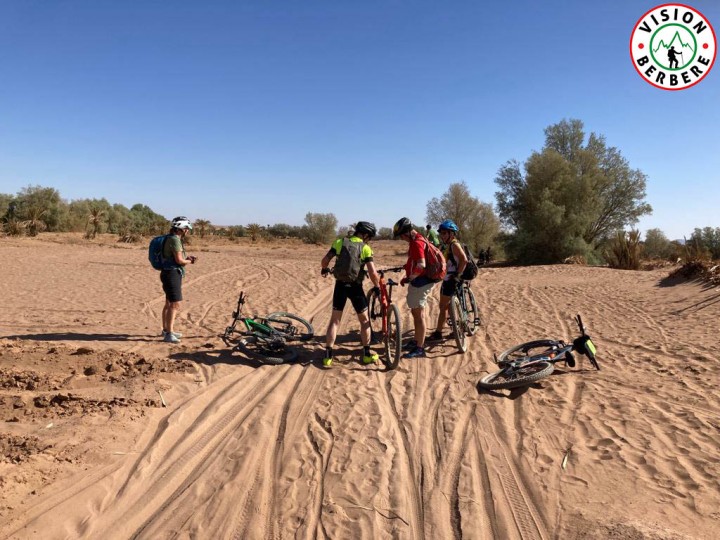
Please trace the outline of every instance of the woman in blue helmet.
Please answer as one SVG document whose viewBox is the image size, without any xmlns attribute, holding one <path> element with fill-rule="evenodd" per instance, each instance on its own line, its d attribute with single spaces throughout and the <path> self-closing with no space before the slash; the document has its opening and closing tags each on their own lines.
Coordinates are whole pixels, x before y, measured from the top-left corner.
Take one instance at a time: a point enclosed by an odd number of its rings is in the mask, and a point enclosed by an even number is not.
<svg viewBox="0 0 720 540">
<path fill-rule="evenodd" d="M 463 248 L 457 238 L 459 230 L 454 221 L 447 219 L 440 224 L 438 228 L 439 234 L 445 249 L 443 253 L 445 257 L 447 265 L 447 272 L 441 286 L 441 291 L 438 320 L 436 329 L 428 338 L 429 341 L 439 341 L 443 339 L 442 330 L 446 321 L 450 301 L 458 286 L 462 283 L 461 276 L 467 264 L 467 257 Z"/>
</svg>

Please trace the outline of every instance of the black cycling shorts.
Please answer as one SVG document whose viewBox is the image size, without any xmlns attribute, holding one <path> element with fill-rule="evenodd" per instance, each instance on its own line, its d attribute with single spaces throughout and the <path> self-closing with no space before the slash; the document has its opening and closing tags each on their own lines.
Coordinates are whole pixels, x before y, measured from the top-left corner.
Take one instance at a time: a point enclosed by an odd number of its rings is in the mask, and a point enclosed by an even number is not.
<svg viewBox="0 0 720 540">
<path fill-rule="evenodd" d="M 182 283 L 182 270 L 178 268 L 172 268 L 174 269 L 161 270 L 160 277 L 166 297 L 167 301 L 172 302 L 179 302 L 183 300 L 181 287 Z"/>
<path fill-rule="evenodd" d="M 459 285 L 459 284 L 456 280 L 451 278 L 451 279 L 443 281 L 441 287 L 441 295 L 450 297 L 454 295 Z"/>
<path fill-rule="evenodd" d="M 361 283 L 348 283 L 336 281 L 333 297 L 333 310 L 342 311 L 348 299 L 350 300 L 356 312 L 361 313 L 368 308 L 367 300 Z"/>
</svg>

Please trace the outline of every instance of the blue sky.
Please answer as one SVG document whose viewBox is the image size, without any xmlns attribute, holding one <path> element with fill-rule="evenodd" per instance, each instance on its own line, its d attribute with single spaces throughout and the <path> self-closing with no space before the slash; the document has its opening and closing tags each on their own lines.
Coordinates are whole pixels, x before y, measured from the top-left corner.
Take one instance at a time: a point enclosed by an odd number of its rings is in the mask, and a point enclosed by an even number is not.
<svg viewBox="0 0 720 540">
<path fill-rule="evenodd" d="M 635 21 L 661 1 L 607 0 L 603 2 L 506 0 L 488 8 L 484 2 L 337 1 L 201 1 L 3 0 L 0 4 L 0 193 L 15 193 L 29 184 L 55 187 L 65 199 L 102 198 L 128 206 L 141 201 L 167 217 L 182 214 L 220 224 L 302 224 L 307 212 L 335 213 L 341 225 L 364 219 L 386 227 L 403 215 L 423 224 L 428 200 L 442 195 L 452 182 L 465 181 L 475 197 L 494 204 L 496 171 L 508 159 L 523 161 L 544 143 L 544 128 L 565 118 L 581 119 L 587 131 L 599 133 L 648 176 L 647 199 L 655 211 L 639 223 L 642 230 L 659 227 L 672 239 L 691 234 L 693 227 L 720 226 L 720 174 L 720 66 L 693 88 L 677 92 L 658 90 L 642 80 L 631 63 L 627 46 Z M 720 1 L 696 0 L 690 4 L 720 30 Z"/>
</svg>

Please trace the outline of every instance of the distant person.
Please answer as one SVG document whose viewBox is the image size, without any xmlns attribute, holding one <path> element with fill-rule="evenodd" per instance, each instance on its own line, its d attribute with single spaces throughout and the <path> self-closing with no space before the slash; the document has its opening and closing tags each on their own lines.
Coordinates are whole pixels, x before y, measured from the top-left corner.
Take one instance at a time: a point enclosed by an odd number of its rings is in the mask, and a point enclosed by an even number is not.
<svg viewBox="0 0 720 540">
<path fill-rule="evenodd" d="M 668 54 L 669 62 L 669 68 L 671 69 L 675 68 L 675 69 L 679 67 L 679 62 L 678 64 L 677 56 L 679 53 L 675 50 L 674 46 L 671 46 L 667 53 Z"/>
<path fill-rule="evenodd" d="M 484 255 L 485 257 L 485 264 L 490 264 L 492 255 L 491 252 L 491 248 L 489 245 L 486 250 Z"/>
<path fill-rule="evenodd" d="M 377 233 L 374 225 L 365 221 L 360 221 L 356 225 L 352 236 L 335 240 L 330 249 L 321 261 L 321 274 L 324 278 L 330 273 L 329 264 L 334 257 L 338 257 L 333 273 L 336 279 L 332 303 L 333 309 L 326 333 L 326 350 L 322 365 L 329 368 L 333 362 L 333 349 L 346 301 L 350 299 L 361 326 L 360 335 L 363 348 L 362 360 L 364 364 L 378 363 L 379 355 L 370 350 L 371 332 L 367 300 L 362 284 L 366 271 L 375 287 L 379 287 L 379 278 L 373 262 L 373 253 L 368 243 Z"/>
<path fill-rule="evenodd" d="M 444 220 L 439 227 L 439 234 L 445 247 L 444 254 L 447 264 L 447 272 L 441 286 L 441 290 L 437 323 L 436 330 L 427 337 L 428 341 L 439 341 L 443 339 L 442 329 L 445 325 L 450 302 L 458 287 L 462 285 L 462 281 L 461 277 L 468 261 L 467 256 L 463 247 L 457 239 L 459 230 L 456 224 L 451 220 Z"/>
<path fill-rule="evenodd" d="M 163 246 L 162 255 L 163 260 L 170 261 L 168 267 L 161 270 L 160 277 L 166 298 L 162 313 L 163 330 L 162 334 L 164 342 L 178 344 L 182 334 L 174 331 L 174 324 L 176 316 L 180 309 L 182 300 L 182 280 L 185 274 L 185 265 L 194 263 L 198 259 L 194 256 L 187 256 L 184 247 L 183 240 L 192 228 L 191 222 L 185 216 L 179 216 L 172 220 L 170 232 Z"/>
<path fill-rule="evenodd" d="M 426 330 L 425 313 L 425 307 L 427 303 L 427 299 L 435 282 L 426 277 L 425 247 L 429 242 L 422 235 L 415 231 L 409 218 L 403 217 L 393 226 L 393 237 L 402 239 L 408 243 L 408 257 L 405 267 L 406 276 L 399 282 L 402 286 L 409 284 L 407 296 L 407 303 L 412 313 L 414 324 L 414 338 L 407 343 L 404 349 L 408 351 L 403 358 L 426 357 L 424 346 Z"/>
<path fill-rule="evenodd" d="M 440 239 L 438 235 L 438 232 L 434 230 L 430 224 L 426 224 L 426 237 L 431 243 L 437 247 L 440 247 Z"/>
</svg>

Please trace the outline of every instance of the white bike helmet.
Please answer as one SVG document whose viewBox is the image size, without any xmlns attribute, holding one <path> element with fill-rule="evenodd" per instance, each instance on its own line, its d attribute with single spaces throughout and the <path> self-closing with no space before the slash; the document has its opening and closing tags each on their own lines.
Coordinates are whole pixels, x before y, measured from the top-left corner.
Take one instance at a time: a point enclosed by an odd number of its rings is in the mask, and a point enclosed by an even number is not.
<svg viewBox="0 0 720 540">
<path fill-rule="evenodd" d="M 179 229 L 187 229 L 192 230 L 192 225 L 189 219 L 183 216 L 173 218 L 171 226 L 174 228 Z"/>
</svg>

